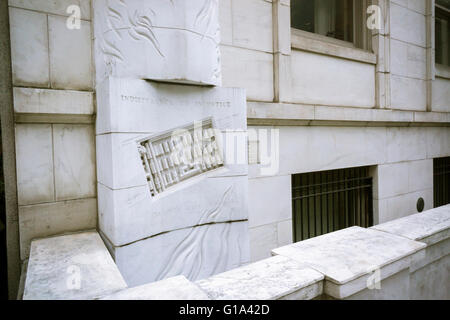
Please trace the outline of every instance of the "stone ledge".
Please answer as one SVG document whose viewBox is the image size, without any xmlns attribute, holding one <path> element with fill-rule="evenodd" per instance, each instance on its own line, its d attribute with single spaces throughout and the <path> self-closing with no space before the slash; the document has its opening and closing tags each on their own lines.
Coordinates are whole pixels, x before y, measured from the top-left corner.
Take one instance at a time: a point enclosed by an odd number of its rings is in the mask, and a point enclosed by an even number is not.
<svg viewBox="0 0 450 320">
<path fill-rule="evenodd" d="M 14 100 L 15 123 L 94 123 L 94 93 L 86 91 L 62 90 L 16 87 L 13 88 Z"/>
<path fill-rule="evenodd" d="M 96 231 L 60 236 L 32 241 L 27 272 L 23 300 L 57 300 L 61 299 L 74 300 L 80 300 L 94 299 L 126 288 L 127 286 L 118 269 Z"/>
<path fill-rule="evenodd" d="M 9 7 L 12 7 L 30 10 L 48 14 L 51 14 L 65 16 L 71 15 L 67 12 L 67 8 L 71 5 L 79 5 L 81 10 L 81 20 L 91 20 L 91 15 L 90 0 L 60 0 L 56 1 L 38 0 L 9 0 L 8 3 Z"/>
<path fill-rule="evenodd" d="M 420 259 L 412 260 L 411 273 L 442 258 L 450 253 L 448 250 L 450 242 L 450 205 L 440 207 L 432 209 L 427 211 L 402 218 L 372 227 L 371 229 L 382 231 L 388 233 L 398 235 L 413 240 L 422 242 L 426 244 L 425 256 Z"/>
<path fill-rule="evenodd" d="M 420 126 L 429 125 L 450 126 L 450 113 L 436 112 L 429 112 L 407 111 L 389 109 L 374 109 L 338 106 L 327 106 L 281 103 L 255 102 L 247 102 L 247 111 L 248 125 L 333 125 L 340 124 L 344 125 L 373 126 Z"/>
<path fill-rule="evenodd" d="M 126 289 L 108 296 L 101 298 L 101 300 L 209 300 L 208 296 L 198 287 L 183 276 L 177 276 L 156 282 L 132 288 Z"/>
<path fill-rule="evenodd" d="M 332 38 L 292 28 L 291 31 L 291 47 L 294 49 L 311 52 L 354 61 L 358 62 L 371 64 L 375 65 L 377 62 L 377 55 L 368 51 L 356 48 L 345 42 Z"/>
<path fill-rule="evenodd" d="M 412 240 L 424 242 L 429 246 L 446 239 L 450 237 L 450 205 L 446 205 L 441 207 L 429 210 L 385 223 L 372 227 L 371 229 L 382 231 L 404 237 Z"/>
<path fill-rule="evenodd" d="M 379 231 L 357 227 L 352 227 L 346 229 L 327 234 L 273 250 L 272 253 L 286 256 L 320 272 L 325 275 L 324 293 L 339 299 L 348 297 L 366 288 L 368 279 L 376 269 L 380 271 L 380 280 L 385 279 L 409 267 L 411 262 L 411 257 L 416 254 L 424 254 L 425 244 L 394 235 Z"/>
<path fill-rule="evenodd" d="M 196 282 L 213 300 L 266 300 L 287 299 L 310 300 L 322 294 L 324 276 L 320 273 L 310 268 L 304 266 L 291 259 L 280 256 L 276 256 L 226 272 Z"/>
<path fill-rule="evenodd" d="M 177 300 L 212 299 L 246 300 L 287 299 L 303 300 L 332 298 L 341 299 L 403 299 L 416 296 L 409 291 L 428 279 L 423 279 L 417 284 L 417 269 L 430 265 L 424 272 L 435 272 L 437 258 L 448 256 L 450 205 L 369 228 L 351 227 L 273 250 L 274 257 L 250 264 L 191 283 L 183 275 L 128 289 L 101 240 L 97 232 L 87 232 L 32 241 L 32 250 L 26 277 L 24 299 L 71 299 L 146 300 L 169 299 Z M 80 267 L 82 290 L 67 289 L 68 267 L 73 265 Z M 369 282 L 376 272 L 382 285 L 382 290 L 369 290 Z M 425 289 L 442 296 L 440 289 L 433 287 L 433 282 Z"/>
<path fill-rule="evenodd" d="M 90 115 L 94 114 L 94 107 L 93 92 L 83 91 L 65 90 L 43 89 L 33 88 L 15 87 L 13 88 L 14 100 L 14 109 L 15 113 L 26 114 L 62 114 L 85 115 Z"/>
</svg>

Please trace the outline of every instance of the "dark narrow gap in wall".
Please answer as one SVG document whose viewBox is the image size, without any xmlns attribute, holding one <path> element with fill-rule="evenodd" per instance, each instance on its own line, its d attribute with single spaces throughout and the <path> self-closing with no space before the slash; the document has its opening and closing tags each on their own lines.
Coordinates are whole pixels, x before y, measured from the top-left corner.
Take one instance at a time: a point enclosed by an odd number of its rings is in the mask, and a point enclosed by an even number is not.
<svg viewBox="0 0 450 320">
<path fill-rule="evenodd" d="M 8 300 L 8 292 L 7 269 L 7 259 L 6 250 L 7 246 L 6 241 L 6 219 L 5 196 L 5 188 L 3 170 L 3 159 L 2 148 L 1 131 L 0 127 L 0 286 L 1 290 L 0 297 L 1 300 Z"/>
</svg>

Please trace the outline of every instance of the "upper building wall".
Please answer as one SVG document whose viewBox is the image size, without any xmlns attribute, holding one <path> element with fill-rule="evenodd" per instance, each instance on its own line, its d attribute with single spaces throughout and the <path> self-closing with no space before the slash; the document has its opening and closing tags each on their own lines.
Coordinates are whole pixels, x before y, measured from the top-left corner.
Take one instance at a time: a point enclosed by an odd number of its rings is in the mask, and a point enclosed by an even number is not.
<svg viewBox="0 0 450 320">
<path fill-rule="evenodd" d="M 433 56 L 434 36 L 434 0 L 415 0 L 411 1 L 397 0 L 364 1 L 363 13 L 371 3 L 377 5 L 381 8 L 381 30 L 368 31 L 367 49 L 357 49 L 340 41 L 312 33 L 291 29 L 290 24 L 290 0 L 219 0 L 223 81 L 224 86 L 246 87 L 248 101 L 281 102 L 332 106 L 395 109 L 399 110 L 449 112 L 450 106 L 448 96 L 450 81 L 447 68 L 435 64 Z M 369 15 L 360 13 L 363 24 Z"/>
</svg>

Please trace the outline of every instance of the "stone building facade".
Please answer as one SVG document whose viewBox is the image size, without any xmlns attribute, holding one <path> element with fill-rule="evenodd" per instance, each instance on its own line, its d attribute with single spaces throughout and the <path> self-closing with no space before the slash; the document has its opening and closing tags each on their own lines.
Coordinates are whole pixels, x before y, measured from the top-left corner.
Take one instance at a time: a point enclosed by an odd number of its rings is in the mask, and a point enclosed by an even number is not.
<svg viewBox="0 0 450 320">
<path fill-rule="evenodd" d="M 183 273 L 194 280 L 250 262 L 270 257 L 272 250 L 299 240 L 298 228 L 302 229 L 295 206 L 296 174 L 366 167 L 371 190 L 367 211 L 372 226 L 434 207 L 436 187 L 433 182 L 435 159 L 450 157 L 450 70 L 448 58 L 448 41 L 439 28 L 439 60 L 436 64 L 436 9 L 448 14 L 448 1 L 428 0 L 378 0 L 350 1 L 351 40 L 319 34 L 321 15 L 315 12 L 316 33 L 297 28 L 296 0 L 153 0 L 144 5 L 138 0 L 72 0 L 49 1 L 8 0 L 11 57 L 17 199 L 18 240 L 8 242 L 10 261 L 26 262 L 32 239 L 92 229 L 99 230 L 126 281 L 136 285 Z M 237 153 L 245 151 L 245 161 L 225 162 L 223 168 L 199 171 L 178 184 L 166 181 L 171 187 L 157 195 L 150 192 L 159 190 L 151 169 L 145 174 L 137 148 L 130 151 L 130 141 L 157 141 L 166 130 L 185 129 L 195 121 L 213 118 L 211 128 L 220 132 L 231 130 L 237 138 L 247 136 L 249 141 L 237 148 Z M 158 258 L 161 266 L 153 274 L 147 271 Z M 201 258 L 205 274 L 196 271 L 195 261 Z M 202 242 L 218 250 L 219 255 L 202 248 Z M 178 266 L 189 260 L 190 271 Z M 201 131 L 207 129 L 208 121 L 202 121 Z"/>
</svg>

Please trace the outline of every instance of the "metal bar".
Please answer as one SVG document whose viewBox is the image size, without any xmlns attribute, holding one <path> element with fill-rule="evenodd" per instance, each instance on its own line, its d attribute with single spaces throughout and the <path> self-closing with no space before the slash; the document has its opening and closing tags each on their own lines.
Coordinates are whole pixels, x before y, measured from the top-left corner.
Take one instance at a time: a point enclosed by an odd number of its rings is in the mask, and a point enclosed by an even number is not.
<svg viewBox="0 0 450 320">
<path fill-rule="evenodd" d="M 363 227 L 367 227 L 372 224 L 373 217 L 372 198 L 372 178 L 368 177 L 369 171 L 368 167 L 360 167 L 300 174 L 294 176 L 292 180 L 292 195 L 294 218 L 293 225 L 295 229 L 294 233 L 296 241 L 300 241 L 313 237 L 354 225 Z"/>
<path fill-rule="evenodd" d="M 340 192 L 350 191 L 358 189 L 369 188 L 373 186 L 370 184 L 366 184 L 368 185 L 364 185 L 355 187 L 341 189 L 334 191 L 330 191 L 321 193 L 317 193 L 299 197 L 295 198 L 297 200 L 301 198 L 307 198 L 320 196 L 333 193 Z"/>
<path fill-rule="evenodd" d="M 346 179 L 338 180 L 330 182 L 325 183 L 313 184 L 304 185 L 304 186 L 293 187 L 293 189 L 309 188 L 310 187 L 319 186 L 323 184 L 325 185 L 332 184 L 337 184 L 346 182 L 350 182 L 356 180 L 360 180 L 369 179 L 372 177 L 361 177 L 363 178 Z"/>
<path fill-rule="evenodd" d="M 308 216 L 309 228 L 309 233 L 308 237 L 311 238 L 311 237 L 315 237 L 315 226 L 314 211 L 312 211 L 313 206 L 314 202 L 314 199 L 309 198 L 308 200 L 309 204 Z M 309 180 L 313 180 L 313 176 L 312 172 L 309 176 Z M 311 200 L 313 200 L 312 202 L 311 204 Z"/>
</svg>

